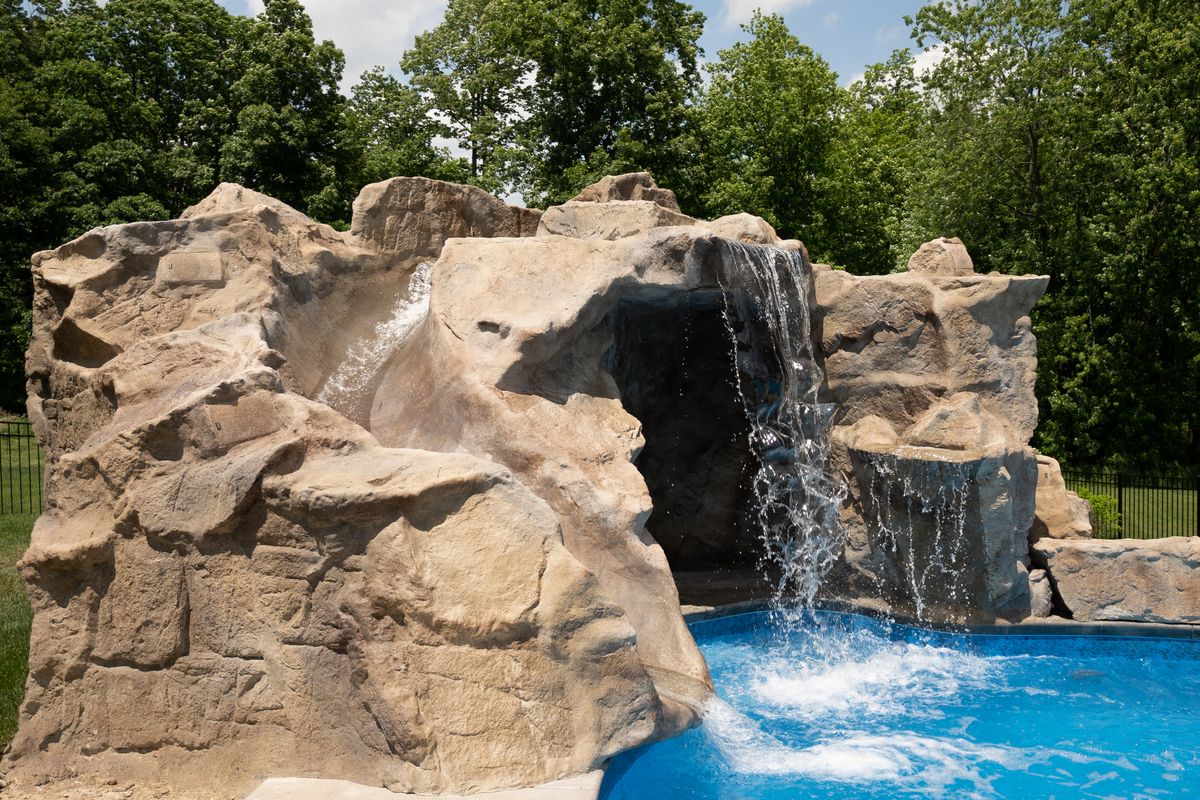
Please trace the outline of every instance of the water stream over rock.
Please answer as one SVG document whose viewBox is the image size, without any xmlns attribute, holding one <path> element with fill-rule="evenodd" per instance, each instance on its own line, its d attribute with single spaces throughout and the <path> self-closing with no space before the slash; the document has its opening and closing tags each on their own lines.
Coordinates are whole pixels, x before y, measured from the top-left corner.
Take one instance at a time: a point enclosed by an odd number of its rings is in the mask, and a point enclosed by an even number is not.
<svg viewBox="0 0 1200 800">
<path fill-rule="evenodd" d="M 788 606 L 811 607 L 824 578 L 842 552 L 843 533 L 838 514 L 847 488 L 828 468 L 830 448 L 828 430 L 832 408 L 817 401 L 822 375 L 814 350 L 810 312 L 811 269 L 803 254 L 775 247 L 734 244 L 730 280 L 740 290 L 726 294 L 725 320 L 738 373 L 738 388 L 751 428 L 749 443 L 760 463 L 752 484 L 762 549 L 761 566 L 775 580 L 774 604 L 781 609 Z"/>
<path fill-rule="evenodd" d="M 409 281 L 408 290 L 397 297 L 390 317 L 376 325 L 371 336 L 357 340 L 349 348 L 343 361 L 329 377 L 315 399 L 340 411 L 359 402 L 373 390 L 372 385 L 385 362 L 425 316 L 429 307 L 431 264 L 422 262 L 416 266 Z"/>
</svg>

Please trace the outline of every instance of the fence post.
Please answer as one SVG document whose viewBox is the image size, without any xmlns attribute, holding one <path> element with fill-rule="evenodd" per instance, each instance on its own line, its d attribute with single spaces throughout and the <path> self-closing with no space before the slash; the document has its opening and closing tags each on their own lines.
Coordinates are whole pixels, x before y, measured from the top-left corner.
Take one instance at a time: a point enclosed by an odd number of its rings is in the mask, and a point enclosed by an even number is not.
<svg viewBox="0 0 1200 800">
<path fill-rule="evenodd" d="M 1122 533 L 1125 537 L 1129 536 L 1127 521 L 1124 515 L 1123 500 L 1124 476 L 1122 472 L 1117 472 L 1116 476 L 1117 482 L 1117 509 Z"/>
<path fill-rule="evenodd" d="M 1194 510 L 1195 516 L 1195 532 L 1196 536 L 1200 537 L 1200 476 L 1197 476 L 1195 480 Z"/>
</svg>

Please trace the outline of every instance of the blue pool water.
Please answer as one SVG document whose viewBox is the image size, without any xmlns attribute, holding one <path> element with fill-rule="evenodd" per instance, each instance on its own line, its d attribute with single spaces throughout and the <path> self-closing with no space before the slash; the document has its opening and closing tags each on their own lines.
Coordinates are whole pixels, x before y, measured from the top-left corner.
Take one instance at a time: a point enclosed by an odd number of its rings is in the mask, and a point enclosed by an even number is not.
<svg viewBox="0 0 1200 800">
<path fill-rule="evenodd" d="M 707 711 L 703 725 L 679 737 L 621 755 L 610 765 L 601 794 L 602 800 L 773 800 L 935 797 L 958 798 L 1175 798 L 1200 796 L 1200 640 L 1095 636 L 967 635 L 920 630 L 849 614 L 817 611 L 815 620 L 787 630 L 764 612 L 693 624 L 693 631 L 711 669 L 718 696 Z"/>
</svg>

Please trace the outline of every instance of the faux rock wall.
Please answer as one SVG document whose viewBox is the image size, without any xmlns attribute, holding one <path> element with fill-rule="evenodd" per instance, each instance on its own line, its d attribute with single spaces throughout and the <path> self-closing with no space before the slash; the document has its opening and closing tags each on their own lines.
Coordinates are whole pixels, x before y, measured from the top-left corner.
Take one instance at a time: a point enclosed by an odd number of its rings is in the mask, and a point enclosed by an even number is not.
<svg viewBox="0 0 1200 800">
<path fill-rule="evenodd" d="M 404 450 L 384 446 L 352 417 L 312 400 L 354 339 L 387 315 L 418 264 L 437 257 L 447 236 L 533 233 L 534 212 L 509 207 L 477 190 L 418 180 L 399 180 L 366 189 L 356 206 L 355 233 L 342 235 L 252 191 L 225 185 L 178 221 L 107 227 L 35 259 L 35 332 L 28 359 L 31 416 L 48 455 L 47 507 L 21 565 L 34 609 L 29 676 L 20 729 L 4 765 L 18 785 L 74 774 L 141 781 L 153 778 L 218 794 L 244 792 L 269 774 L 337 777 L 408 791 L 471 790 L 526 785 L 595 768 L 605 757 L 692 721 L 687 710 L 664 711 L 627 616 L 597 578 L 564 545 L 561 515 L 487 454 Z M 703 667 L 674 609 L 677 654 Z"/>
<path fill-rule="evenodd" d="M 712 690 L 707 668 L 682 620 L 668 559 L 746 558 L 755 540 L 742 522 L 748 457 L 732 365 L 713 316 L 747 291 L 736 283 L 741 243 L 804 251 L 751 215 L 694 221 L 645 174 L 609 178 L 546 214 L 510 207 L 478 190 L 420 179 L 397 179 L 363 189 L 349 234 L 336 232 L 261 194 L 226 184 L 177 220 L 102 228 L 34 259 L 35 329 L 28 357 L 30 414 L 47 453 L 47 506 L 21 565 L 35 613 L 22 725 L 4 764 L 17 786 L 74 774 L 140 781 L 153 779 L 211 794 L 243 792 L 267 776 L 331 776 L 403 791 L 446 792 L 525 786 L 597 768 L 615 753 L 693 725 Z M 1027 315 L 1046 279 L 973 275 L 960 242 L 931 243 L 908 275 L 863 279 L 797 262 L 812 285 L 826 400 L 835 407 L 832 466 L 850 483 L 846 555 L 828 591 L 922 614 L 1020 617 L 1049 611 L 1049 582 L 1029 565 L 1026 540 L 1036 515 L 1051 538 L 1070 527 L 1066 488 L 1026 445 L 1036 422 L 1035 347 Z M 395 349 L 369 354 L 362 381 L 323 404 L 332 375 L 399 314 L 408 326 Z M 655 373 L 651 349 L 695 347 L 696 368 Z M 929 564 L 966 564 L 964 583 L 928 581 Z"/>
<path fill-rule="evenodd" d="M 1027 538 L 1035 516 L 1038 488 L 1038 455 L 1027 445 L 1036 425 L 1036 344 L 1027 314 L 1046 289 L 1048 278 L 975 274 L 965 248 L 955 239 L 928 243 L 911 261 L 908 272 L 881 277 L 857 277 L 844 272 L 824 270 L 816 273 L 817 326 L 826 378 L 823 396 L 836 406 L 833 464 L 845 476 L 852 494 L 842 516 L 847 535 L 845 559 L 829 587 L 832 592 L 924 619 L 1021 619 L 1049 608 L 1048 586 L 1040 574 L 1031 576 Z"/>
</svg>

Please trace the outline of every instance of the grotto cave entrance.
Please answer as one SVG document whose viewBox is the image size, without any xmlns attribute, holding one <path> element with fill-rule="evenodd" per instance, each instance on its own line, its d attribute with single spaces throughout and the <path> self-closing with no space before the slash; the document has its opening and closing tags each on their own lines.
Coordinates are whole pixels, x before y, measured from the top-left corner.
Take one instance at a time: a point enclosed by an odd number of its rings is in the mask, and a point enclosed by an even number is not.
<svg viewBox="0 0 1200 800">
<path fill-rule="evenodd" d="M 758 537 L 753 518 L 752 478 L 760 465 L 749 444 L 750 426 L 741 397 L 726 309 L 736 334 L 744 325 L 733 301 L 727 304 L 724 292 L 713 289 L 621 300 L 608 319 L 614 342 L 606 357 L 606 366 L 618 386 L 623 406 L 641 422 L 645 444 L 635 463 L 647 483 L 654 507 L 646 528 L 664 550 L 673 571 L 724 570 L 755 566 L 759 557 Z"/>
</svg>

